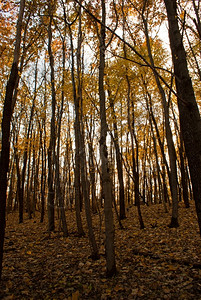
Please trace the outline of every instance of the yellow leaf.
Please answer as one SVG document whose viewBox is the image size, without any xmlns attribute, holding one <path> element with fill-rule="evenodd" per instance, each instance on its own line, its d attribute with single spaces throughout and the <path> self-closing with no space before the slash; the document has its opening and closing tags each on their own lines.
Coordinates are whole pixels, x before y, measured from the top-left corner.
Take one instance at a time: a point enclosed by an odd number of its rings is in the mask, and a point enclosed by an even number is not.
<svg viewBox="0 0 201 300">
<path fill-rule="evenodd" d="M 14 294 L 8 296 L 7 295 L 6 300 L 13 300 L 15 298 Z"/>
<path fill-rule="evenodd" d="M 30 251 L 25 252 L 29 255 L 31 255 L 33 253 Z"/>
<path fill-rule="evenodd" d="M 109 295 L 111 294 L 111 289 L 106 289 L 106 294 Z"/>
<path fill-rule="evenodd" d="M 124 290 L 124 287 L 117 285 L 114 287 L 114 291 L 116 292 Z"/>
<path fill-rule="evenodd" d="M 164 293 L 169 294 L 171 291 L 169 288 L 165 287 L 163 289 Z"/>
<path fill-rule="evenodd" d="M 184 10 L 183 10 L 180 15 L 180 17 L 183 21 L 184 20 L 185 12 Z"/>
<path fill-rule="evenodd" d="M 79 291 L 77 291 L 73 293 L 72 296 L 72 300 L 78 300 L 80 295 L 79 296 Z"/>
<path fill-rule="evenodd" d="M 169 265 L 168 268 L 169 271 L 173 271 L 177 270 L 177 266 L 171 265 Z"/>
</svg>

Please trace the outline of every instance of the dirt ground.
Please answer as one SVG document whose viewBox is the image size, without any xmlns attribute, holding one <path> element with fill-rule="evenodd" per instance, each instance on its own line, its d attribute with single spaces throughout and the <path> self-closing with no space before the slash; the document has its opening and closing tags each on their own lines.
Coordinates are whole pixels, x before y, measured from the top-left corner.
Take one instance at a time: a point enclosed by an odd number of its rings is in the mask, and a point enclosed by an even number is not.
<svg viewBox="0 0 201 300">
<path fill-rule="evenodd" d="M 199 232 L 194 205 L 191 202 L 191 206 L 188 210 L 180 203 L 179 218 L 180 227 L 176 229 L 171 229 L 166 226 L 170 223 L 171 215 L 171 208 L 165 213 L 162 205 L 142 206 L 142 213 L 146 229 L 140 230 L 136 207 L 132 207 L 127 210 L 127 218 L 122 221 L 124 229 L 120 229 L 115 219 L 115 243 L 117 274 L 112 278 L 105 277 L 104 228 L 104 219 L 100 230 L 100 215 L 93 215 L 94 228 L 100 251 L 100 259 L 95 261 L 90 258 L 90 250 L 84 213 L 82 213 L 86 236 L 79 239 L 76 233 L 75 211 L 66 211 L 69 234 L 65 239 L 59 229 L 59 221 L 56 219 L 56 231 L 49 236 L 47 229 L 47 215 L 44 222 L 40 224 L 40 214 L 38 213 L 30 221 L 25 213 L 24 218 L 24 224 L 18 224 L 18 213 L 12 213 L 8 215 L 6 231 L 5 246 L 2 280 L 0 284 L 0 299 L 38 299 L 74 299 L 126 299 L 190 299 L 197 300 L 201 299 L 201 238 Z"/>
</svg>

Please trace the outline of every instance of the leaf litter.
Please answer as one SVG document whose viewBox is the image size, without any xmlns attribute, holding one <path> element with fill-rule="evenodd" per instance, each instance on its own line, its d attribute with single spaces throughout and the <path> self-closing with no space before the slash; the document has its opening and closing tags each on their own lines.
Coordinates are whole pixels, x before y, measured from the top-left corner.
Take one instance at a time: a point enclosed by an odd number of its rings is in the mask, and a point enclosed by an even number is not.
<svg viewBox="0 0 201 300">
<path fill-rule="evenodd" d="M 59 225 L 59 220 L 55 220 L 57 230 L 49 235 L 47 228 L 47 215 L 44 222 L 40 224 L 40 214 L 36 213 L 36 217 L 30 220 L 25 216 L 24 224 L 18 224 L 18 213 L 9 213 L 7 219 L 2 280 L 0 284 L 0 298 L 5 300 L 14 299 L 61 299 L 65 300 L 90 299 L 98 299 L 102 300 L 113 299 L 201 299 L 201 242 L 194 205 L 187 209 L 180 203 L 179 216 L 180 225 L 177 229 L 167 227 L 171 217 L 171 208 L 168 213 L 164 213 L 162 205 L 158 204 L 149 206 L 142 206 L 143 217 L 146 227 L 142 231 L 139 227 L 136 207 L 130 207 L 127 212 L 127 218 L 122 221 L 124 229 L 120 229 L 116 219 L 115 224 L 115 245 L 117 269 L 117 274 L 112 278 L 105 278 L 105 270 L 106 266 L 104 248 L 104 228 L 99 233 L 99 215 L 93 215 L 94 232 L 99 240 L 100 259 L 95 261 L 90 258 L 90 249 L 87 236 L 79 238 L 75 233 L 76 224 L 74 211 L 66 211 L 69 233 L 67 238 L 63 237 L 62 232 L 58 231 Z M 87 232 L 85 217 L 82 212 L 85 232 Z"/>
</svg>

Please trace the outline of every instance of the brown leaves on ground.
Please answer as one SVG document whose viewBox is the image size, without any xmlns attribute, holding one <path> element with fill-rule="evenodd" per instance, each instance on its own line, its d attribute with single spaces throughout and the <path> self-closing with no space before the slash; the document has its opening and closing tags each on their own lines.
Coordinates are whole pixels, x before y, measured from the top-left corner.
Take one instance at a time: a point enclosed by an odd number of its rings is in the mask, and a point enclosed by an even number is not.
<svg viewBox="0 0 201 300">
<path fill-rule="evenodd" d="M 201 299 L 201 241 L 194 207 L 186 209 L 181 205 L 179 212 L 180 227 L 176 229 L 171 229 L 167 227 L 170 221 L 170 213 L 164 213 L 162 205 L 153 205 L 148 207 L 142 206 L 142 212 L 146 228 L 140 231 L 139 227 L 136 207 L 131 207 L 127 213 L 127 217 L 123 222 L 124 229 L 120 231 L 117 221 L 115 225 L 116 243 L 116 259 L 118 271 L 116 276 L 109 279 L 105 277 L 104 233 L 100 234 L 100 259 L 96 261 L 90 260 L 90 249 L 87 236 L 80 238 L 76 236 L 76 230 L 75 213 L 70 211 L 66 213 L 70 236 L 65 239 L 59 231 L 52 233 L 50 237 L 47 231 L 47 220 L 41 225 L 39 213 L 32 221 L 25 218 L 24 224 L 18 224 L 17 214 L 13 213 L 8 216 L 6 232 L 2 283 L 0 283 L 0 298 L 5 299 L 74 299 L 166 299 Z M 94 215 L 94 226 L 98 241 L 99 235 L 99 215 Z"/>
</svg>

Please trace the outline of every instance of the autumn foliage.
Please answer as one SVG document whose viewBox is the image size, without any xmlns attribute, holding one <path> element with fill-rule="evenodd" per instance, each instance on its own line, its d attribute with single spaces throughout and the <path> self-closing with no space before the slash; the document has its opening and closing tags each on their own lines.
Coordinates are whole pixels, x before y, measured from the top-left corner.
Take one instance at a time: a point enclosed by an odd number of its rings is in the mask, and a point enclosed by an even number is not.
<svg viewBox="0 0 201 300">
<path fill-rule="evenodd" d="M 108 0 L 86 1 L 71 0 L 31 1 L 11 1 L 0 1 L 0 118 L 1 122 L 0 191 L 0 271 L 5 299 L 39 298 L 96 299 L 198 299 L 201 292 L 198 281 L 200 277 L 199 229 L 201 230 L 201 146 L 200 99 L 201 65 L 200 56 L 201 44 L 200 1 L 179 1 L 174 0 L 138 1 L 131 0 L 113 1 Z"/>
</svg>

